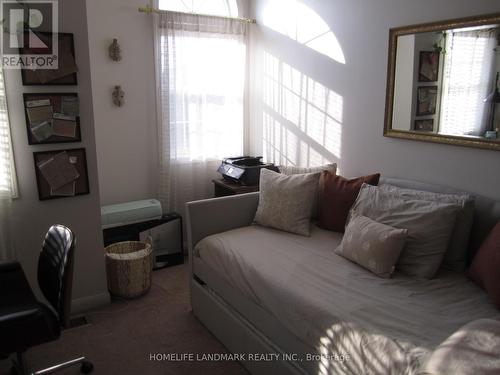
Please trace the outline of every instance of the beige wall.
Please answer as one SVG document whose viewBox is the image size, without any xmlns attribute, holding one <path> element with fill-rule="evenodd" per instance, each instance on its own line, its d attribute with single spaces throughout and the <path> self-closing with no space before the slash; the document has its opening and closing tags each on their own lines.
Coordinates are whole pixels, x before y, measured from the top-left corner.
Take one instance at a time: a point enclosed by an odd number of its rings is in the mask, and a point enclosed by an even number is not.
<svg viewBox="0 0 500 375">
<path fill-rule="evenodd" d="M 75 232 L 77 239 L 73 290 L 74 310 L 79 310 L 105 303 L 109 300 L 105 280 L 102 234 L 100 227 L 100 212 L 93 111 L 92 106 L 88 42 L 84 0 L 73 0 L 69 2 L 59 1 L 60 31 L 74 33 L 77 64 L 79 68 L 77 87 L 36 87 L 22 86 L 20 70 L 5 70 L 5 76 L 13 145 L 20 194 L 13 204 L 13 231 L 18 258 L 22 264 L 33 288 L 39 293 L 36 278 L 36 270 L 39 250 L 45 233 L 51 224 L 58 223 L 66 225 Z M 82 143 L 28 146 L 22 98 L 23 92 L 78 92 L 80 100 Z M 33 151 L 85 147 L 90 185 L 90 194 L 81 196 L 44 201 L 39 201 L 38 197 L 33 159 Z"/>
<path fill-rule="evenodd" d="M 87 0 L 87 15 L 89 27 L 89 37 L 97 152 L 99 163 L 98 168 L 102 205 L 141 199 L 157 197 L 157 175 L 158 165 L 156 111 L 154 69 L 154 56 L 152 16 L 138 12 L 138 7 L 145 6 L 145 0 Z M 122 62 L 113 62 L 108 56 L 108 47 L 113 38 L 117 38 L 122 50 Z M 114 85 L 121 85 L 125 93 L 125 105 L 119 108 L 112 105 L 111 94 Z M 241 15 L 248 14 L 248 0 L 238 0 L 239 11 Z"/>
<path fill-rule="evenodd" d="M 258 23 L 252 30 L 253 59 L 251 122 L 254 138 L 253 153 L 261 153 L 264 133 L 264 120 L 270 122 L 283 131 L 293 133 L 296 138 L 286 144 L 293 149 L 293 141 L 303 141 L 321 154 L 328 155 L 329 143 L 339 142 L 339 153 L 330 156 L 333 161 L 338 161 L 342 175 L 355 176 L 379 171 L 386 176 L 407 178 L 453 186 L 495 198 L 500 199 L 500 176 L 496 171 L 500 164 L 500 152 L 395 139 L 383 137 L 388 42 L 389 28 L 394 27 L 488 13 L 500 11 L 498 0 L 441 0 L 429 2 L 408 0 L 354 0 L 350 1 L 338 0 L 325 1 L 315 0 L 302 0 L 325 21 L 338 40 L 344 53 L 346 64 L 341 64 L 263 25 L 266 8 L 276 0 L 254 0 L 254 11 Z M 264 59 L 265 55 L 274 57 L 281 64 L 286 64 L 308 78 L 324 91 L 332 92 L 342 98 L 342 119 L 338 138 L 327 138 L 325 145 L 312 140 L 313 136 L 298 129 L 293 122 L 286 119 L 280 109 L 270 108 L 263 100 L 265 90 L 262 85 L 265 75 Z M 275 16 L 284 20 L 285 14 L 281 12 Z M 284 10 L 290 1 L 281 1 Z"/>
</svg>

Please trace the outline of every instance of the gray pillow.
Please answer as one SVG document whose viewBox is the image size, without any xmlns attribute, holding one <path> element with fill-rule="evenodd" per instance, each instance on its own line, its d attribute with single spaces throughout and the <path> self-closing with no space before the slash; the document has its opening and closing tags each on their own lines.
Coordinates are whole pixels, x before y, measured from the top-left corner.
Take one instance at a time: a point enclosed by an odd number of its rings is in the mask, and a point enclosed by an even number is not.
<svg viewBox="0 0 500 375">
<path fill-rule="evenodd" d="M 354 214 L 347 225 L 341 244 L 336 248 L 335 253 L 358 264 L 379 276 L 385 278 L 389 278 L 393 272 L 397 261 L 403 248 L 408 232 L 406 229 L 398 229 L 375 221 L 365 216 Z"/>
<path fill-rule="evenodd" d="M 319 173 L 299 174 L 287 176 L 267 169 L 262 169 L 260 175 L 260 181 L 259 204 L 255 215 L 254 222 L 261 225 L 293 233 L 309 236 L 310 232 L 310 221 L 313 204 L 318 187 Z"/>
<path fill-rule="evenodd" d="M 408 237 L 402 253 L 396 268 L 405 274 L 422 278 L 432 278 L 440 266 L 449 243 L 459 208 L 456 204 L 414 199 L 384 188 L 363 184 L 356 201 L 351 209 L 378 222 L 398 228 L 408 229 Z"/>
<path fill-rule="evenodd" d="M 456 204 L 460 208 L 457 214 L 455 225 L 451 237 L 449 245 L 444 257 L 441 267 L 452 271 L 461 272 L 465 270 L 467 262 L 467 254 L 469 241 L 473 220 L 475 203 L 474 198 L 467 194 L 449 194 L 439 193 L 410 189 L 401 188 L 388 184 L 384 184 L 379 187 L 388 192 L 396 192 L 406 199 L 414 199 L 435 201 L 443 203 L 447 203 Z"/>
</svg>

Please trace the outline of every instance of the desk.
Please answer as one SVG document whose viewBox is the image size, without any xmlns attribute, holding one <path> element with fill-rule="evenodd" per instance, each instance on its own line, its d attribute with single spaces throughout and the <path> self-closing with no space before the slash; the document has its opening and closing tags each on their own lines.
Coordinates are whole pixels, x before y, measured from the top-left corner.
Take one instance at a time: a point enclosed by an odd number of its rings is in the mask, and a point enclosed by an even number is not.
<svg viewBox="0 0 500 375">
<path fill-rule="evenodd" d="M 247 193 L 259 191 L 259 186 L 257 185 L 248 186 L 242 185 L 223 179 L 215 179 L 211 181 L 214 183 L 214 197 L 220 197 Z"/>
</svg>

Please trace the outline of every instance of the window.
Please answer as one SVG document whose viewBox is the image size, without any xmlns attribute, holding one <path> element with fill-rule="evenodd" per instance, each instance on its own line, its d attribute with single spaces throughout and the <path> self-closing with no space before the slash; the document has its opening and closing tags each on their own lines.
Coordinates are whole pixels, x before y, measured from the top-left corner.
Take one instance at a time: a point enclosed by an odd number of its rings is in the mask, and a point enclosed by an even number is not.
<svg viewBox="0 0 500 375">
<path fill-rule="evenodd" d="M 10 133 L 9 117 L 8 116 L 6 95 L 4 81 L 3 71 L 0 68 L 0 198 L 11 198 L 17 195 L 17 190 L 11 142 Z"/>
<path fill-rule="evenodd" d="M 486 119 L 488 115 L 484 101 L 491 87 L 494 57 L 493 50 L 495 46 L 495 33 L 490 30 L 474 30 L 470 31 L 451 31 L 446 34 L 446 42 L 443 81 L 443 90 L 440 126 L 440 132 L 447 134 L 483 136 L 485 129 Z"/>
<path fill-rule="evenodd" d="M 190 13 L 197 13 L 210 15 L 214 15 L 234 17 L 238 17 L 238 10 L 236 0 L 159 0 L 159 8 L 165 10 Z"/>
</svg>

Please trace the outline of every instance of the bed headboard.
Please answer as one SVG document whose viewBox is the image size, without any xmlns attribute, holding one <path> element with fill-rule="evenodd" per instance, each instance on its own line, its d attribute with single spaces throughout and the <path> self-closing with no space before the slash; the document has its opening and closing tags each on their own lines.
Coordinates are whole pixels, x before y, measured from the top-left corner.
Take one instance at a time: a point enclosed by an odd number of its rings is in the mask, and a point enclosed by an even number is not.
<svg viewBox="0 0 500 375">
<path fill-rule="evenodd" d="M 414 181 L 410 180 L 393 178 L 385 178 L 381 177 L 379 185 L 388 184 L 404 188 L 442 193 L 448 194 L 465 193 L 469 194 L 475 198 L 475 202 L 474 219 L 468 249 L 469 249 L 468 260 L 469 264 L 473 256 L 495 224 L 500 221 L 500 202 L 479 195 L 445 186 Z"/>
</svg>

